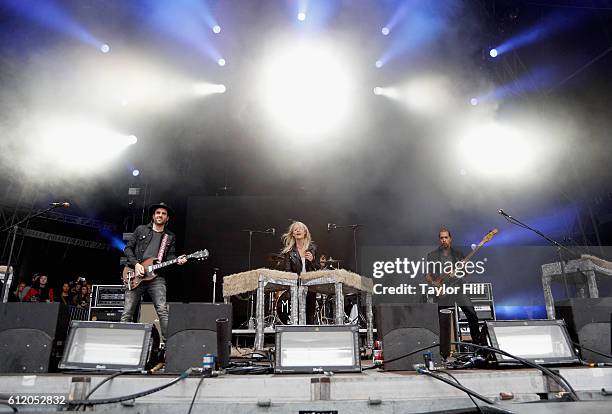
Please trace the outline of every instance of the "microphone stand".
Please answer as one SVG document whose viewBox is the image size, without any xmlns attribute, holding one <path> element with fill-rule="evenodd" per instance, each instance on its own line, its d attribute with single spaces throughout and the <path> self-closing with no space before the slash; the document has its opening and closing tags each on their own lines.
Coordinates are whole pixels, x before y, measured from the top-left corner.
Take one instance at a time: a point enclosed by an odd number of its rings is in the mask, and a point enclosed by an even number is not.
<svg viewBox="0 0 612 414">
<path fill-rule="evenodd" d="M 252 248 L 252 238 L 254 233 L 265 234 L 269 234 L 274 235 L 274 228 L 269 229 L 262 231 L 263 230 L 244 229 L 240 231 L 244 232 L 248 232 L 249 234 L 248 262 L 248 270 L 251 270 Z M 248 329 L 254 329 L 255 327 L 254 308 L 253 310 L 254 305 L 253 294 L 250 294 L 250 315 L 248 321 Z"/>
<path fill-rule="evenodd" d="M 357 249 L 356 234 L 359 228 L 363 226 L 362 224 L 357 224 L 341 225 L 331 224 L 329 229 L 331 230 L 334 229 L 351 228 L 353 232 L 353 239 L 354 255 L 355 273 L 358 273 L 358 266 Z"/>
<path fill-rule="evenodd" d="M 212 303 L 215 304 L 216 302 L 216 289 L 217 275 L 217 271 L 220 269 L 216 267 L 214 267 L 213 270 L 213 274 L 212 278 L 213 284 Z"/>
<path fill-rule="evenodd" d="M 14 273 L 11 269 L 11 264 L 13 252 L 17 234 L 19 229 L 19 225 L 59 207 L 63 207 L 61 204 L 59 205 L 53 205 L 44 210 L 28 215 L 21 220 L 16 223 L 4 228 L 5 229 L 0 230 L 0 233 L 9 230 L 10 235 L 12 232 L 11 238 L 11 242 L 7 264 L 7 271 L 4 278 L 3 282 L 2 299 L 2 303 L 7 303 L 8 299 L 8 295 L 10 290 L 10 284 L 12 283 L 13 273 Z"/>
<path fill-rule="evenodd" d="M 500 210 L 499 213 L 510 223 L 515 225 L 526 229 L 531 231 L 539 236 L 544 239 L 556 248 L 560 263 L 565 292 L 568 299 L 570 298 L 569 289 L 567 281 L 567 276 L 566 272 L 564 259 L 563 255 L 563 251 L 565 251 L 574 257 L 580 257 L 580 255 L 573 250 L 561 244 L 555 240 L 547 236 L 540 231 L 524 223 L 510 215 Z"/>
</svg>

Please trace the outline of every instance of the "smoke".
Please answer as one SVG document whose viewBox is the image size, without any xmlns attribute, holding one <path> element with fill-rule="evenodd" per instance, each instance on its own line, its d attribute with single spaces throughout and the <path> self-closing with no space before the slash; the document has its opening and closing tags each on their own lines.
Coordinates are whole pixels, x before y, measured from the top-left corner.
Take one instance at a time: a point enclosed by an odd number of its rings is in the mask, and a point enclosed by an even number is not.
<svg viewBox="0 0 612 414">
<path fill-rule="evenodd" d="M 442 223 L 484 225 L 496 219 L 490 215 L 503 205 L 535 210 L 556 202 L 579 181 L 601 184 L 607 154 L 601 150 L 610 123 L 598 105 L 592 111 L 555 94 L 510 100 L 470 106 L 470 98 L 497 88 L 488 63 L 479 57 L 488 40 L 475 6 L 459 1 L 442 2 L 410 1 L 410 11 L 396 22 L 389 36 L 382 36 L 379 29 L 397 10 L 398 2 L 341 2 L 324 14 L 325 19 L 308 29 L 308 19 L 299 25 L 273 0 L 256 7 L 230 2 L 219 3 L 215 17 L 224 23 L 220 37 L 206 34 L 199 49 L 182 42 L 178 48 L 176 38 L 185 39 L 187 27 L 173 26 L 174 36 L 166 38 L 152 20 L 141 19 L 138 9 L 118 4 L 116 12 L 106 6 L 97 27 L 116 15 L 144 23 L 137 30 L 111 24 L 118 31 L 110 36 L 111 54 L 102 54 L 65 38 L 36 47 L 26 41 L 26 49 L 9 48 L 2 54 L 2 89 L 0 125 L 3 144 L 0 173 L 3 177 L 27 182 L 50 193 L 93 194 L 112 187 L 122 194 L 131 167 L 140 169 L 142 180 L 152 184 L 160 194 L 178 187 L 185 194 L 216 194 L 227 185 L 234 194 L 307 194 L 333 200 L 349 215 L 381 225 L 372 240 L 408 239 L 413 234 L 431 234 Z M 346 122 L 337 130 L 306 138 L 288 128 L 278 129 L 263 111 L 257 75 L 276 42 L 292 38 L 327 43 L 336 50 L 352 83 L 352 99 Z M 137 136 L 139 142 L 94 172 L 55 167 L 39 150 L 38 122 L 51 116 L 72 116 Z M 499 143 L 492 158 L 464 160 L 460 145 L 469 131 L 492 124 L 512 127 L 525 142 L 524 155 L 530 159 L 515 175 L 487 174 L 497 169 L 497 161 L 518 147 L 511 137 Z M 194 82 L 225 83 L 226 94 L 198 97 L 188 94 Z M 372 94 L 374 86 L 396 88 L 408 94 L 399 100 Z M 206 53 L 213 49 L 221 52 L 229 64 L 220 69 Z M 96 6 L 79 10 L 80 16 L 96 16 Z M 27 32 L 31 24 L 19 20 L 12 24 Z M 373 63 L 385 55 L 388 59 L 380 70 Z M 92 166 L 98 154 L 90 153 Z M 146 16 L 160 16 L 152 9 Z"/>
</svg>

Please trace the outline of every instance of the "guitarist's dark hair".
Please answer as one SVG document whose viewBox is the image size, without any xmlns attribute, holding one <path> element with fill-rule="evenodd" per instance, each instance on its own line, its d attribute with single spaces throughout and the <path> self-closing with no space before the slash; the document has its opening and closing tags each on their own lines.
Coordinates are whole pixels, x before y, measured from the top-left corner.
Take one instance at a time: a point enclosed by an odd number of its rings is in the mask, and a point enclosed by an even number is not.
<svg viewBox="0 0 612 414">
<path fill-rule="evenodd" d="M 452 235 L 449 229 L 445 227 L 441 227 L 443 228 L 439 228 L 441 229 L 439 230 L 438 235 L 443 232 L 447 232 L 450 238 L 451 237 L 452 239 Z"/>
</svg>

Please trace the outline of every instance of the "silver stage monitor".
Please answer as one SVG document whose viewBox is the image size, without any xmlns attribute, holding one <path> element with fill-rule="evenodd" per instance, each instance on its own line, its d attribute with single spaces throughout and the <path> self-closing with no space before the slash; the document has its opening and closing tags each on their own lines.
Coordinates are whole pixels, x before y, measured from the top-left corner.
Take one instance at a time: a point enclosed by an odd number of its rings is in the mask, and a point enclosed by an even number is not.
<svg viewBox="0 0 612 414">
<path fill-rule="evenodd" d="M 84 321 L 72 321 L 63 357 L 59 365 L 59 369 L 84 370 L 121 371 L 143 371 L 151 350 L 151 324 Z"/>
<path fill-rule="evenodd" d="M 550 365 L 579 363 L 568 334 L 563 320 L 519 320 L 501 321 L 487 321 L 486 324 L 489 337 L 492 346 L 524 359 L 540 364 L 550 364 Z M 507 356 L 496 354 L 498 363 L 510 364 L 519 362 Z"/>
<path fill-rule="evenodd" d="M 325 325 L 317 326 L 307 325 L 303 326 L 276 326 L 276 358 L 275 373 L 320 373 L 325 371 L 338 372 L 361 372 L 359 353 L 358 325 L 345 326 Z"/>
</svg>

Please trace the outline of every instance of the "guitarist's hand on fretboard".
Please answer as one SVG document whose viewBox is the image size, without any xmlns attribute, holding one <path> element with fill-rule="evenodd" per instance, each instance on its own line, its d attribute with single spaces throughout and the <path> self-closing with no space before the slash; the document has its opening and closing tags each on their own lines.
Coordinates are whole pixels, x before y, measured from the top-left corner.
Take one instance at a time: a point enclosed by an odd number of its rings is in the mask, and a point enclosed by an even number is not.
<svg viewBox="0 0 612 414">
<path fill-rule="evenodd" d="M 182 265 L 186 263 L 187 263 L 188 260 L 186 255 L 182 255 L 178 257 L 177 262 L 178 265 Z"/>
</svg>

